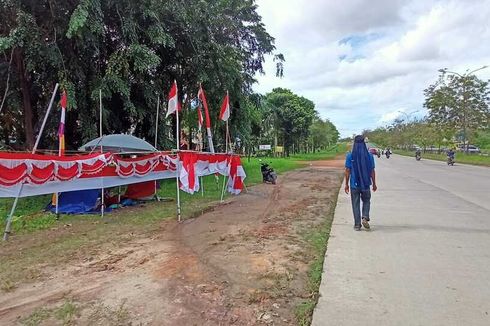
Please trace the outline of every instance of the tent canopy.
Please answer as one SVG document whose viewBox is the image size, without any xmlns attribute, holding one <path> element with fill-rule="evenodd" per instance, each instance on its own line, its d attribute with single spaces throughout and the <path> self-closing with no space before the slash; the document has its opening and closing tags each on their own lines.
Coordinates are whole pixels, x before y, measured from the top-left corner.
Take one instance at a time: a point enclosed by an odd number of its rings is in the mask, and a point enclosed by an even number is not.
<svg viewBox="0 0 490 326">
<path fill-rule="evenodd" d="M 131 135 L 121 134 L 114 134 L 110 135 L 106 135 L 95 139 L 87 143 L 79 148 L 80 151 L 90 151 L 100 149 L 101 146 L 103 152 L 122 153 L 147 152 L 157 152 L 157 149 L 150 144 L 144 140 Z"/>
</svg>

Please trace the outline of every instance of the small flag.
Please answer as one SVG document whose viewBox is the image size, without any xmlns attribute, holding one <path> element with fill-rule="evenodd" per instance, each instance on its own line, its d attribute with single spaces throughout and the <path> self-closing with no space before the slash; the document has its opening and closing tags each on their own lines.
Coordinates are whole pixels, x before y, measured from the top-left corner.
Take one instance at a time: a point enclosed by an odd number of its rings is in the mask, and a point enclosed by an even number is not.
<svg viewBox="0 0 490 326">
<path fill-rule="evenodd" d="M 202 104 L 203 104 L 206 121 L 206 128 L 211 128 L 211 122 L 210 120 L 208 106 L 204 91 L 202 87 L 202 85 L 201 84 L 198 93 L 198 97 L 200 101 L 201 99 Z"/>
<path fill-rule="evenodd" d="M 178 100 L 178 93 L 177 84 L 175 80 L 168 96 L 168 109 L 166 115 L 167 118 L 170 114 L 172 114 L 178 110 L 180 106 L 180 104 Z"/>
<path fill-rule="evenodd" d="M 229 97 L 228 92 L 227 92 L 223 100 L 220 113 L 220 120 L 226 121 L 228 120 L 230 116 L 230 112 Z"/>
<path fill-rule="evenodd" d="M 58 131 L 59 141 L 59 156 L 63 156 L 64 155 L 65 147 L 65 140 L 64 136 L 65 126 L 65 120 L 67 101 L 67 96 L 66 91 L 63 91 L 61 97 L 60 103 L 61 109 L 61 115 L 59 127 Z"/>
</svg>

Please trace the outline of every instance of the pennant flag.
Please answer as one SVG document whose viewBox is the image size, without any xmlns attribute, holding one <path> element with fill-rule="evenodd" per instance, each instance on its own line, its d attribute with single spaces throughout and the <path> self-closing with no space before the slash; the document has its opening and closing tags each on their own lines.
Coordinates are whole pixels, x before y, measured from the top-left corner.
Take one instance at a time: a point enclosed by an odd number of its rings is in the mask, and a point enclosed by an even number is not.
<svg viewBox="0 0 490 326">
<path fill-rule="evenodd" d="M 64 136 L 65 126 L 65 120 L 67 101 L 67 96 L 66 91 L 63 91 L 61 97 L 60 103 L 61 109 L 61 117 L 58 131 L 59 141 L 59 156 L 63 156 L 65 151 L 65 140 Z"/>
<path fill-rule="evenodd" d="M 228 120 L 230 116 L 230 112 L 229 97 L 228 92 L 227 92 L 223 100 L 222 107 L 221 105 L 220 117 L 219 115 L 220 120 L 226 121 Z"/>
<path fill-rule="evenodd" d="M 198 118 L 198 122 L 199 130 L 201 130 L 203 123 L 203 119 L 201 106 L 198 106 L 197 110 Z"/>
<path fill-rule="evenodd" d="M 206 121 L 206 128 L 211 128 L 211 122 L 210 120 L 208 106 L 204 91 L 202 87 L 202 85 L 201 84 L 198 93 L 198 97 L 201 102 L 202 102 L 204 109 Z"/>
<path fill-rule="evenodd" d="M 178 93 L 177 84 L 175 80 L 168 96 L 168 109 L 166 115 L 167 118 L 170 114 L 172 114 L 178 110 L 180 106 L 180 104 L 178 100 Z"/>
</svg>

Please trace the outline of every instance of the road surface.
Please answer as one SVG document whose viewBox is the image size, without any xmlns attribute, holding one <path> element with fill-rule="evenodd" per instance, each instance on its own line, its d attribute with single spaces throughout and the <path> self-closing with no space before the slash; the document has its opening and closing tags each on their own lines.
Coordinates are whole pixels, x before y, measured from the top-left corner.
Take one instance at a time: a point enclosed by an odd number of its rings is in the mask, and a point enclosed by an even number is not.
<svg viewBox="0 0 490 326">
<path fill-rule="evenodd" d="M 378 191 L 373 195 L 371 214 L 372 231 L 355 232 L 352 228 L 353 222 L 349 197 L 341 190 L 327 251 L 320 290 L 320 298 L 313 317 L 313 326 L 334 325 L 445 325 L 490 325 L 490 168 L 462 165 L 448 166 L 443 162 L 424 160 L 418 162 L 413 158 L 394 155 L 389 160 L 385 158 L 377 159 Z"/>
</svg>

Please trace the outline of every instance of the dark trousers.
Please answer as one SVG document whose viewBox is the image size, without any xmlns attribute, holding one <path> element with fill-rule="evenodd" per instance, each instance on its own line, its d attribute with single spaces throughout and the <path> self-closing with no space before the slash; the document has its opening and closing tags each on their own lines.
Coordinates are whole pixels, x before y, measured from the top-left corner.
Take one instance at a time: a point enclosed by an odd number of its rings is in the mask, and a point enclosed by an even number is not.
<svg viewBox="0 0 490 326">
<path fill-rule="evenodd" d="M 361 225 L 361 217 L 369 221 L 370 204 L 371 194 L 371 190 L 363 190 L 356 188 L 351 190 L 351 199 L 355 225 Z M 362 216 L 361 213 L 361 207 L 360 203 L 362 200 Z"/>
</svg>

